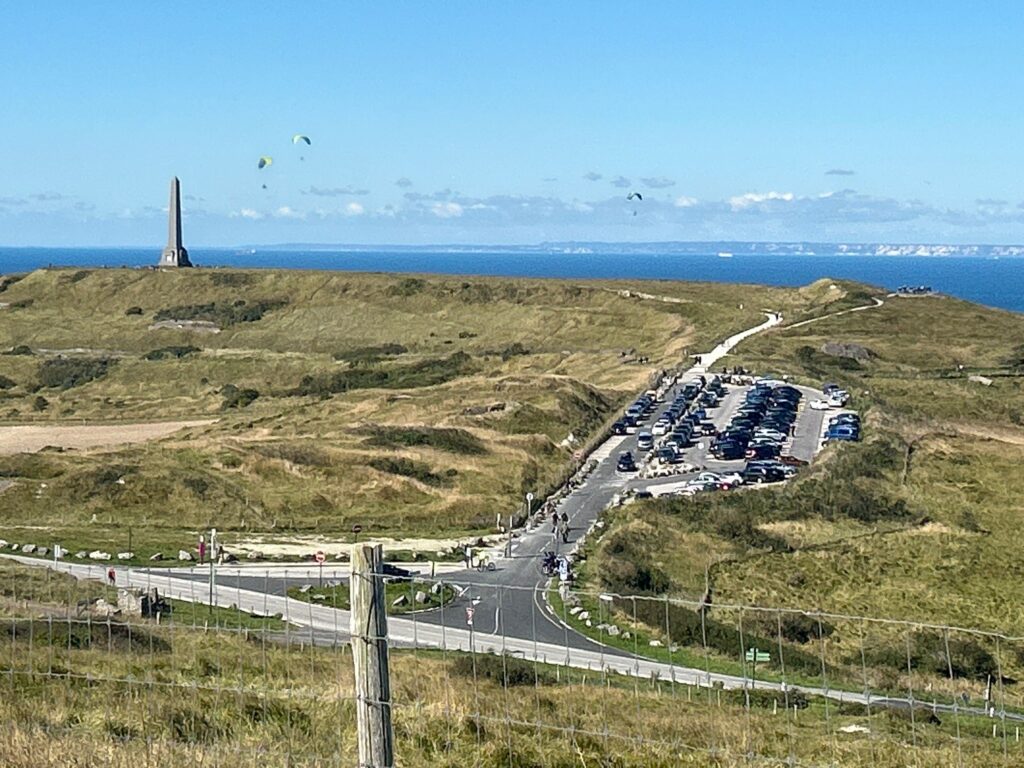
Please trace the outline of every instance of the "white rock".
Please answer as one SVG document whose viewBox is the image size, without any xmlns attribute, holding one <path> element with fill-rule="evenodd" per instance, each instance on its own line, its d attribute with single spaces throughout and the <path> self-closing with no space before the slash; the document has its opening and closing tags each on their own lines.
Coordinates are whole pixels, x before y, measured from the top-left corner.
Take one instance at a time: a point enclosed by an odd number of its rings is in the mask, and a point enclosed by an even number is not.
<svg viewBox="0 0 1024 768">
<path fill-rule="evenodd" d="M 157 552 L 149 557 L 150 562 L 151 561 L 159 561 L 163 560 L 163 555 L 161 552 Z"/>
<path fill-rule="evenodd" d="M 649 646 L 652 647 L 662 647 L 662 642 L 656 639 L 653 639 L 649 641 Z"/>
<path fill-rule="evenodd" d="M 77 559 L 84 559 L 88 558 L 88 553 L 85 551 L 79 551 L 75 553 L 74 557 Z"/>
<path fill-rule="evenodd" d="M 407 597 L 405 595 L 401 595 L 391 602 L 393 607 L 402 606 L 408 603 Z"/>
<path fill-rule="evenodd" d="M 311 585 L 309 584 L 305 584 L 299 587 L 299 592 L 303 594 L 304 594 L 308 593 L 311 589 Z"/>
<path fill-rule="evenodd" d="M 581 611 L 581 612 L 577 614 L 577 618 L 582 621 L 589 619 L 589 612 L 587 611 Z"/>
<path fill-rule="evenodd" d="M 621 634 L 621 630 L 617 626 L 611 625 L 607 629 L 607 634 L 612 637 L 616 637 Z"/>
<path fill-rule="evenodd" d="M 255 551 L 249 551 L 246 555 L 247 560 L 256 560 L 262 558 L 262 553 Z"/>
<path fill-rule="evenodd" d="M 569 610 L 569 614 L 574 616 L 580 612 L 581 610 L 580 606 L 574 606 Z"/>
<path fill-rule="evenodd" d="M 39 556 L 45 556 L 48 554 L 49 550 L 47 547 L 37 547 L 35 554 Z"/>
<path fill-rule="evenodd" d="M 441 582 L 437 582 L 432 584 L 430 588 L 430 593 L 434 595 L 439 595 L 442 591 L 442 586 Z"/>
<path fill-rule="evenodd" d="M 102 560 L 106 561 L 111 559 L 111 554 L 107 552 L 98 550 L 95 550 L 88 553 L 89 559 L 96 560 Z"/>
<path fill-rule="evenodd" d="M 134 556 L 134 552 L 125 551 L 117 553 L 117 558 L 120 560 L 131 560 Z"/>
<path fill-rule="evenodd" d="M 8 546 L 9 542 L 5 541 L 7 540 L 0 539 L 0 548 L 3 548 Z"/>
<path fill-rule="evenodd" d="M 427 602 L 428 598 L 427 594 L 422 591 L 417 591 L 415 594 L 414 599 L 417 604 L 422 604 Z"/>
<path fill-rule="evenodd" d="M 21 552 L 28 554 L 35 552 L 36 548 L 35 544 L 26 544 L 21 547 Z"/>
<path fill-rule="evenodd" d="M 192 561 L 193 557 L 191 553 L 185 550 L 179 550 L 178 555 L 178 560 L 183 561 Z"/>
</svg>

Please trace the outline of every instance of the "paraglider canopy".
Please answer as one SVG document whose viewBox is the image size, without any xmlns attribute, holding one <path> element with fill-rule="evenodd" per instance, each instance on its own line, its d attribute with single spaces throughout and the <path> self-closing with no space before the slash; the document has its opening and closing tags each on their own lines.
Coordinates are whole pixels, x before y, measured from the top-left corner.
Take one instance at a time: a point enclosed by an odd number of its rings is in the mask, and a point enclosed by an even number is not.
<svg viewBox="0 0 1024 768">
<path fill-rule="evenodd" d="M 258 168 L 262 169 L 269 166 L 273 164 L 273 159 L 268 156 L 260 156 L 258 163 Z"/>
<path fill-rule="evenodd" d="M 309 137 L 301 134 L 295 134 L 292 139 L 293 144 L 297 144 L 303 142 L 307 145 L 311 145 L 311 141 Z"/>
<path fill-rule="evenodd" d="M 643 199 L 641 193 L 637 192 L 630 192 L 627 196 L 626 200 L 631 201 L 635 199 L 642 201 Z"/>
</svg>

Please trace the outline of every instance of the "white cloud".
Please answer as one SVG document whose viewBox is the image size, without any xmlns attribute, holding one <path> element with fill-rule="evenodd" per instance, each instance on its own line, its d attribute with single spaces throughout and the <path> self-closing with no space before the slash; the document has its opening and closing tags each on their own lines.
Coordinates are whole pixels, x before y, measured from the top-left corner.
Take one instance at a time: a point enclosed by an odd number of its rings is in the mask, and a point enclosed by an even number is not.
<svg viewBox="0 0 1024 768">
<path fill-rule="evenodd" d="M 698 199 L 690 196 L 683 195 L 676 198 L 673 205 L 678 208 L 687 208 L 692 207 L 698 204 Z"/>
<path fill-rule="evenodd" d="M 259 220 L 265 217 L 263 214 L 251 208 L 242 208 L 241 210 L 232 212 L 228 215 L 232 218 L 242 218 L 252 220 Z"/>
<path fill-rule="evenodd" d="M 306 214 L 296 211 L 288 206 L 279 207 L 274 213 L 274 216 L 278 218 L 297 219 L 306 219 Z"/>
<path fill-rule="evenodd" d="M 675 185 L 675 180 L 662 176 L 656 177 L 641 177 L 640 181 L 648 188 L 659 189 L 670 187 Z"/>
<path fill-rule="evenodd" d="M 365 214 L 365 209 L 363 205 L 357 202 L 350 202 L 345 207 L 344 211 L 346 216 L 359 216 Z"/>
<path fill-rule="evenodd" d="M 590 171 L 584 174 L 583 178 L 589 181 L 595 182 L 600 180 L 604 177 L 602 174 L 594 171 Z"/>
<path fill-rule="evenodd" d="M 779 192 L 772 191 L 765 193 L 746 193 L 742 195 L 730 197 L 728 201 L 731 208 L 735 211 L 741 210 L 764 203 L 775 201 L 792 202 L 795 198 L 794 194 L 790 192 L 781 193 Z"/>
<path fill-rule="evenodd" d="M 432 205 L 430 209 L 433 214 L 439 218 L 445 219 L 450 218 L 456 218 L 462 216 L 463 212 L 463 206 L 455 202 L 437 202 Z"/>
</svg>

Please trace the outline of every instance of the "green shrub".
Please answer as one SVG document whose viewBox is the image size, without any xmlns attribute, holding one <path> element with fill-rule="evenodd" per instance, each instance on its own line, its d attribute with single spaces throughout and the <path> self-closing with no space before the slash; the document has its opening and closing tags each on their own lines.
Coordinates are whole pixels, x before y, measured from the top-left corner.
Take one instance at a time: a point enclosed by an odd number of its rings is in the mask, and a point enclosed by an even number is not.
<svg viewBox="0 0 1024 768">
<path fill-rule="evenodd" d="M 365 444 L 386 448 L 427 447 L 451 453 L 467 455 L 482 455 L 487 453 L 487 449 L 481 440 L 471 433 L 463 429 L 453 428 L 441 428 L 422 426 L 405 427 L 381 425 L 367 428 L 361 431 L 369 435 Z"/>
<path fill-rule="evenodd" d="M 427 464 L 402 457 L 374 457 L 368 461 L 367 465 L 379 471 L 387 473 L 411 478 L 430 486 L 441 487 L 449 485 L 451 481 L 446 477 L 434 473 Z"/>
<path fill-rule="evenodd" d="M 155 321 L 176 320 L 188 320 L 212 322 L 220 327 L 226 327 L 234 324 L 260 321 L 266 313 L 286 306 L 288 301 L 279 299 L 273 300 L 267 299 L 247 304 L 242 299 L 233 303 L 221 302 L 213 302 L 205 304 L 179 305 L 159 310 L 154 317 Z"/>
<path fill-rule="evenodd" d="M 404 354 L 409 351 L 405 346 L 395 343 L 387 343 L 381 345 L 360 347 L 335 353 L 333 359 L 356 364 L 376 363 L 385 357 Z"/>
<path fill-rule="evenodd" d="M 426 286 L 426 282 L 419 278 L 410 278 L 403 278 L 399 283 L 391 286 L 387 289 L 387 294 L 391 296 L 406 297 L 414 295 L 421 292 Z"/>
<path fill-rule="evenodd" d="M 45 410 L 49 407 L 49 402 L 45 397 L 41 396 L 37 396 L 33 401 L 32 407 L 36 412 L 41 412 Z"/>
<path fill-rule="evenodd" d="M 451 673 L 457 676 L 477 680 L 482 679 L 494 682 L 504 688 L 551 684 L 556 681 L 549 671 L 540 668 L 535 664 L 524 659 L 509 655 L 475 654 L 465 654 L 457 657 L 451 664 Z"/>
<path fill-rule="evenodd" d="M 143 356 L 145 360 L 155 361 L 167 359 L 179 359 L 193 355 L 200 352 L 200 348 L 190 345 L 188 346 L 168 346 L 152 350 Z"/>
<path fill-rule="evenodd" d="M 142 308 L 138 306 L 132 306 L 125 310 L 125 316 L 138 316 L 143 314 Z"/>
<path fill-rule="evenodd" d="M 117 361 L 107 358 L 56 358 L 45 360 L 39 367 L 39 383 L 41 387 L 67 389 L 82 385 L 105 376 Z"/>
<path fill-rule="evenodd" d="M 12 379 L 4 375 L 0 375 L 0 390 L 10 389 L 16 386 L 16 382 Z"/>
<path fill-rule="evenodd" d="M 23 279 L 24 275 L 8 275 L 0 277 L 0 293 L 4 292 L 11 286 Z"/>
<path fill-rule="evenodd" d="M 34 299 L 30 298 L 24 298 L 26 299 L 17 300 L 9 303 L 9 308 L 14 309 L 22 309 L 30 307 L 34 303 Z"/>
<path fill-rule="evenodd" d="M 240 388 L 232 384 L 227 384 L 221 390 L 221 394 L 223 398 L 221 409 L 226 410 L 233 408 L 245 408 L 258 398 L 260 394 L 257 390 L 249 388 Z"/>
<path fill-rule="evenodd" d="M 447 357 L 430 359 L 404 365 L 393 365 L 389 367 L 359 367 L 316 376 L 306 375 L 290 394 L 304 396 L 326 396 L 358 389 L 375 388 L 402 389 L 435 386 L 473 371 L 472 359 L 467 353 L 457 352 Z"/>
<path fill-rule="evenodd" d="M 81 281 L 87 278 L 92 272 L 88 270 L 78 270 L 70 274 L 62 276 L 61 282 L 65 284 L 73 284 Z"/>
</svg>

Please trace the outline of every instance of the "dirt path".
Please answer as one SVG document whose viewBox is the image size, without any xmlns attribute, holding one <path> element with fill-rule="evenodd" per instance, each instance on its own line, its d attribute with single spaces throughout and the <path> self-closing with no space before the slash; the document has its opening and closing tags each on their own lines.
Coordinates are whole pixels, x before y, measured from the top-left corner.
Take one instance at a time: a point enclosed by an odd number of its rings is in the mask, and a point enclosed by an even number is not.
<svg viewBox="0 0 1024 768">
<path fill-rule="evenodd" d="M 54 446 L 73 449 L 84 449 L 145 442 L 165 437 L 182 429 L 211 424 L 215 419 L 159 422 L 124 424 L 30 425 L 0 426 L 0 455 L 38 451 L 47 446 Z"/>
</svg>

